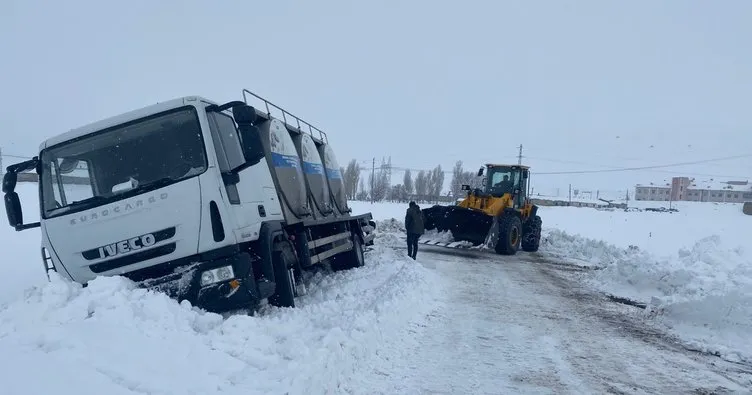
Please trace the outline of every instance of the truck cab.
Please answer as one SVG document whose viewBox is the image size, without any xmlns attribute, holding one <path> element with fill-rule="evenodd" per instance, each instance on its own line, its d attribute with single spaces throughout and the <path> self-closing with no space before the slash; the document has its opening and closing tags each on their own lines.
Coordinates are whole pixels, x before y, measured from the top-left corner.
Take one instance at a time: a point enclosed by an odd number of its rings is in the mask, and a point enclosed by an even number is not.
<svg viewBox="0 0 752 395">
<path fill-rule="evenodd" d="M 222 105 L 201 97 L 191 96 L 167 101 L 87 125 L 42 142 L 37 157 L 9 167 L 2 183 L 9 224 L 19 231 L 40 226 L 45 270 L 53 270 L 71 280 L 84 285 L 98 276 L 120 275 L 212 311 L 254 307 L 264 298 L 279 306 L 294 306 L 294 297 L 300 293 L 300 271 L 317 263 L 352 260 L 348 266 L 362 266 L 362 247 L 372 241 L 370 213 L 353 217 L 345 210 L 327 218 L 312 216 L 309 184 L 289 184 L 285 171 L 303 175 L 302 154 L 291 141 L 303 131 L 239 101 Z M 36 171 L 39 180 L 40 222 L 25 224 L 15 186 L 19 172 Z M 329 256 L 316 251 L 321 246 L 328 247 Z"/>
</svg>

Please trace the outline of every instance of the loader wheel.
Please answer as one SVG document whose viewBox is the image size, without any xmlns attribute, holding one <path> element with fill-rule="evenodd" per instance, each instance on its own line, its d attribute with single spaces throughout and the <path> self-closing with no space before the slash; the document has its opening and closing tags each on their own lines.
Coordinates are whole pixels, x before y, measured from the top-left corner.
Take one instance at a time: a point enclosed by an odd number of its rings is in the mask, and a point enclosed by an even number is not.
<svg viewBox="0 0 752 395">
<path fill-rule="evenodd" d="M 534 252 L 538 251 L 540 243 L 542 227 L 542 221 L 541 217 L 536 215 L 528 221 L 527 221 L 523 227 L 522 250 L 526 252 Z"/>
<path fill-rule="evenodd" d="M 516 215 L 504 214 L 498 219 L 498 239 L 495 246 L 496 253 L 503 255 L 514 255 L 519 247 L 521 238 L 521 221 Z"/>
<path fill-rule="evenodd" d="M 275 291 L 273 295 L 268 298 L 269 304 L 279 307 L 295 307 L 296 283 L 294 272 L 296 266 L 295 261 L 297 259 L 293 249 L 288 243 L 284 242 L 274 248 L 279 250 L 273 252 L 273 265 L 275 281 Z"/>
</svg>

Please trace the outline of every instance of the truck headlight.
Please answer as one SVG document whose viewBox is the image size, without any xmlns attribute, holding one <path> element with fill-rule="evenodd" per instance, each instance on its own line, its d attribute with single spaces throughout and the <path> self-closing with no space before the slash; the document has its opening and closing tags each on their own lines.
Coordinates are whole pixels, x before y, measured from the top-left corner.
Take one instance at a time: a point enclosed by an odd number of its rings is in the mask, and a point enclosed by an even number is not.
<svg viewBox="0 0 752 395">
<path fill-rule="evenodd" d="M 232 266 L 225 266 L 218 268 L 214 269 L 205 271 L 202 273 L 200 283 L 202 287 L 216 283 L 232 279 L 234 276 L 234 272 Z"/>
</svg>

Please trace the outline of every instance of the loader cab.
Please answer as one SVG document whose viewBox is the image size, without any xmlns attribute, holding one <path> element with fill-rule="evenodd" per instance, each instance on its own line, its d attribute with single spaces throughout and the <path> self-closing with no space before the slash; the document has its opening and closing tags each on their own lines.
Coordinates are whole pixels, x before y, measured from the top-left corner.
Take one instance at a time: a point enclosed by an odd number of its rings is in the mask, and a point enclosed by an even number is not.
<svg viewBox="0 0 752 395">
<path fill-rule="evenodd" d="M 525 202 L 529 176 L 529 169 L 527 166 L 515 165 L 506 165 L 486 164 L 487 171 L 484 188 L 486 193 L 494 197 L 501 197 L 506 194 L 511 194 L 514 198 L 514 207 L 521 207 Z"/>
</svg>

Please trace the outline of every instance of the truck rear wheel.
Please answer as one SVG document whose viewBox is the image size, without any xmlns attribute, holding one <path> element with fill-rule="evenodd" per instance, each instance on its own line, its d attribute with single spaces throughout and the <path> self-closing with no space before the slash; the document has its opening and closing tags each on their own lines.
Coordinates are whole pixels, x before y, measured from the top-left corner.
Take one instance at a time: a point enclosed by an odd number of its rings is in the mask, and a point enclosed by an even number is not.
<svg viewBox="0 0 752 395">
<path fill-rule="evenodd" d="M 359 236 L 353 233 L 352 236 L 353 248 L 348 255 L 350 255 L 349 259 L 350 263 L 350 268 L 355 268 L 364 266 L 365 262 L 364 257 L 363 247 Z"/>
<path fill-rule="evenodd" d="M 365 265 L 364 258 L 363 245 L 358 235 L 354 233 L 351 233 L 351 241 L 353 246 L 351 250 L 338 254 L 334 259 L 332 263 L 332 269 L 336 271 L 343 270 L 348 270 L 354 268 L 361 267 Z"/>
<path fill-rule="evenodd" d="M 498 239 L 495 246 L 495 250 L 497 254 L 506 255 L 515 255 L 520 244 L 521 234 L 521 222 L 518 216 L 513 214 L 505 213 L 498 220 Z"/>
<path fill-rule="evenodd" d="M 523 233 L 521 246 L 523 251 L 528 252 L 534 252 L 538 251 L 540 243 L 542 227 L 542 220 L 540 216 L 536 215 L 528 220 L 523 227 Z"/>
<path fill-rule="evenodd" d="M 282 242 L 275 246 L 275 251 L 273 255 L 273 265 L 275 281 L 275 293 L 267 299 L 271 305 L 279 307 L 295 307 L 296 286 L 294 272 L 296 257 L 292 248 L 287 242 Z"/>
</svg>

